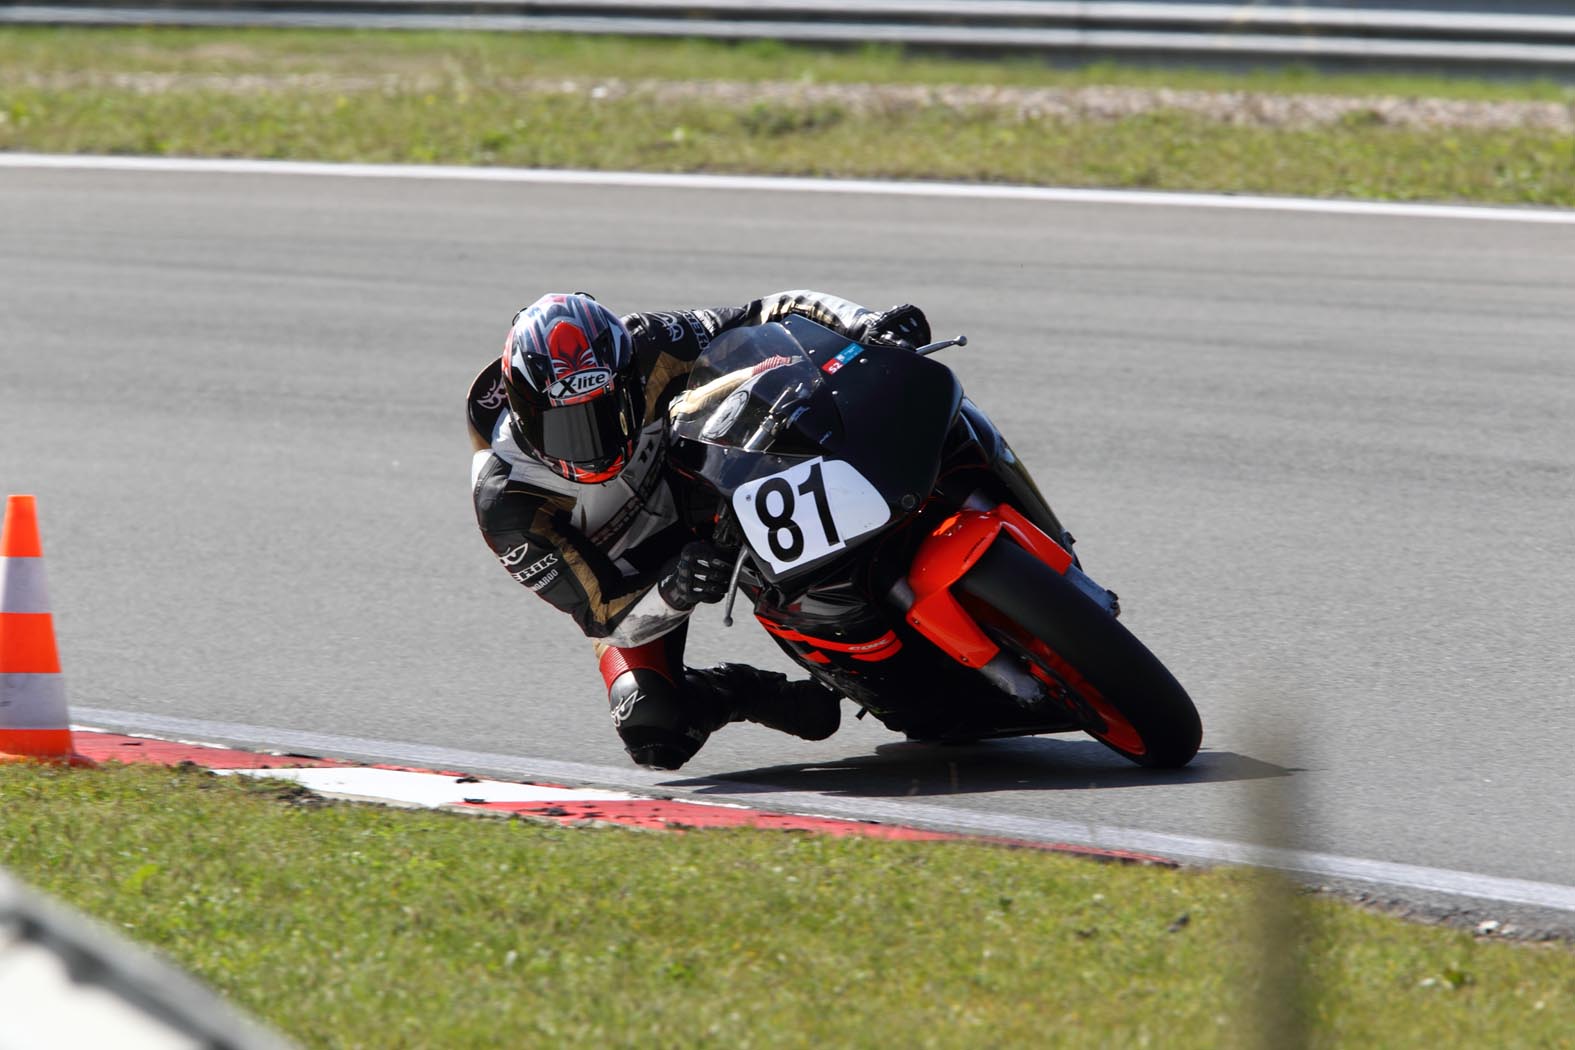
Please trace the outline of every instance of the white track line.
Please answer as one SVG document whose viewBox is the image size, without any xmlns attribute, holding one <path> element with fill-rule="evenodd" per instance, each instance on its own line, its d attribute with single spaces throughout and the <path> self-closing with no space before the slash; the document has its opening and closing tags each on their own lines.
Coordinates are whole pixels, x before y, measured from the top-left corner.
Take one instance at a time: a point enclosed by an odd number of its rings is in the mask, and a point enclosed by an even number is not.
<svg viewBox="0 0 1575 1050">
<path fill-rule="evenodd" d="M 1257 866 L 1320 879 L 1335 879 L 1575 913 L 1575 886 L 1563 885 L 1188 836 L 905 802 L 838 797 L 730 783 L 724 779 L 685 778 L 683 788 L 732 790 L 727 799 L 763 809 L 891 823 L 934 830 L 1159 854 L 1184 860 Z M 73 713 L 86 724 L 185 740 L 230 743 L 303 754 L 392 762 L 407 765 L 629 789 L 672 797 L 676 775 L 670 774 L 345 736 L 91 708 L 78 708 Z"/>
<path fill-rule="evenodd" d="M 851 194 L 913 197 L 1245 210 L 1366 216 L 1575 225 L 1575 209 L 1445 205 L 1271 197 L 952 183 L 587 171 L 447 166 L 349 164 L 259 160 L 50 155 L 0 152 L 0 168 L 108 171 L 152 173 L 317 176 L 349 178 L 410 179 L 687 190 Z"/>
</svg>

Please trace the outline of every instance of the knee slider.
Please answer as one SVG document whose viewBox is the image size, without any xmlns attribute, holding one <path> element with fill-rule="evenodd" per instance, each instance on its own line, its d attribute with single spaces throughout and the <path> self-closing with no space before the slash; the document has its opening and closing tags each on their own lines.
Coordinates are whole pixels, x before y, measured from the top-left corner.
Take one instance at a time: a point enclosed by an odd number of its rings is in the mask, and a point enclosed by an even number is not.
<svg viewBox="0 0 1575 1050">
<path fill-rule="evenodd" d="M 610 713 L 616 730 L 632 760 L 642 766 L 667 770 L 678 769 L 697 753 L 708 737 L 711 729 L 690 708 L 674 685 L 661 675 L 646 669 L 635 669 L 620 675 L 609 688 Z"/>
</svg>

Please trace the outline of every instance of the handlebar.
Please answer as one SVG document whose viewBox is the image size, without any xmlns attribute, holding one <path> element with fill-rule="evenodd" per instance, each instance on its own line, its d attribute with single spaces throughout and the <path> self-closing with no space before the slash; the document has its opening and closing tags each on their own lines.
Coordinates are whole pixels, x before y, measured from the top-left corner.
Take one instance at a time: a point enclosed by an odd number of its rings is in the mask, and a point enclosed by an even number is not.
<svg viewBox="0 0 1575 1050">
<path fill-rule="evenodd" d="M 921 356 L 926 356 L 952 346 L 964 347 L 968 346 L 968 339 L 966 335 L 960 335 L 955 338 L 932 343 L 918 348 L 913 352 Z"/>
<path fill-rule="evenodd" d="M 781 392 L 766 413 L 759 426 L 742 447 L 744 451 L 759 452 L 767 448 L 786 424 L 788 420 L 787 410 L 796 406 L 805 399 L 808 392 L 806 384 L 801 382 Z"/>
</svg>

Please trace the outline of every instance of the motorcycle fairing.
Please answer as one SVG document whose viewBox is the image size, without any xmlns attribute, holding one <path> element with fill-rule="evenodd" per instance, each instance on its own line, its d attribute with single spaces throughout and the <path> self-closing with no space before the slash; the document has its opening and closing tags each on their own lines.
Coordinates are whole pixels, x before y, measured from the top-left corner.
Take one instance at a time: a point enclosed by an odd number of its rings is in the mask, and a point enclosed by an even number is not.
<svg viewBox="0 0 1575 1050">
<path fill-rule="evenodd" d="M 906 614 L 906 622 L 966 667 L 982 668 L 993 659 L 1000 650 L 951 593 L 951 587 L 966 574 L 1003 532 L 1034 556 L 1063 576 L 1074 562 L 1071 555 L 1014 508 L 1004 502 L 987 511 L 962 509 L 941 523 L 918 547 L 907 580 L 914 599 Z"/>
<path fill-rule="evenodd" d="M 859 453 L 845 457 L 856 460 L 893 506 L 906 513 L 924 501 L 934 488 L 941 454 L 962 401 L 962 390 L 953 373 L 944 366 L 901 348 L 872 346 L 829 379 L 830 391 L 846 427 L 845 446 Z"/>
<path fill-rule="evenodd" d="M 877 490 L 851 463 L 817 456 L 777 473 L 758 477 L 736 489 L 730 502 L 758 562 L 763 560 L 777 576 L 786 576 L 839 552 L 865 534 L 879 530 L 892 520 L 892 509 Z"/>
<path fill-rule="evenodd" d="M 791 316 L 785 321 L 727 332 L 712 343 L 691 374 L 691 387 L 675 401 L 671 463 L 683 475 L 702 479 L 731 503 L 737 489 L 769 474 L 781 474 L 817 456 L 860 463 L 860 472 L 892 509 L 886 525 L 859 536 L 824 558 L 783 567 L 759 563 L 760 572 L 771 582 L 821 576 L 855 550 L 907 516 L 927 499 L 935 484 L 941 456 L 962 403 L 962 388 L 949 368 L 902 348 L 871 344 L 850 355 L 848 339 L 803 317 Z M 726 396 L 768 400 L 789 383 L 804 384 L 769 453 L 743 448 L 737 432 L 749 429 L 761 413 L 737 404 L 725 410 L 706 389 L 731 390 Z M 748 361 L 783 364 L 746 378 Z M 736 421 L 716 423 L 716 414 L 733 411 Z M 830 375 L 820 368 L 830 360 L 840 364 Z M 725 387 L 728 375 L 741 377 Z"/>
<path fill-rule="evenodd" d="M 963 447 L 971 445 L 1000 487 L 996 496 L 1022 511 L 1033 524 L 1058 544 L 1071 551 L 1071 540 L 1029 473 L 988 415 L 969 399 L 963 398 L 952 436 L 952 442 Z M 956 502 L 962 502 L 969 493 L 961 493 Z"/>
<path fill-rule="evenodd" d="M 802 643 L 808 647 L 803 656 L 813 663 L 829 663 L 831 658 L 825 655 L 827 651 L 844 654 L 853 660 L 868 662 L 879 662 L 892 658 L 902 650 L 902 643 L 894 631 L 889 629 L 872 640 L 851 642 L 811 636 L 774 622 L 757 613 L 757 619 L 768 633 L 786 641 Z"/>
</svg>

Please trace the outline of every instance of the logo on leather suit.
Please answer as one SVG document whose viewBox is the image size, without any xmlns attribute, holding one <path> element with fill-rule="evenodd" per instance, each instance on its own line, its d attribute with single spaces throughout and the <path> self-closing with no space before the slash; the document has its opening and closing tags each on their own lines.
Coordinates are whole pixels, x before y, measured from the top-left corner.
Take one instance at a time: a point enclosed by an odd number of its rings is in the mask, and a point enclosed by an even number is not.
<svg viewBox="0 0 1575 1050">
<path fill-rule="evenodd" d="M 613 707 L 610 713 L 615 727 L 620 726 L 633 712 L 634 706 L 644 698 L 643 692 L 637 689 Z"/>
<path fill-rule="evenodd" d="M 506 387 L 501 377 L 486 395 L 478 401 L 478 406 L 483 409 L 490 410 L 501 407 L 506 399 Z"/>
<path fill-rule="evenodd" d="M 530 543 L 522 543 L 498 555 L 503 567 L 509 570 L 509 575 L 524 584 L 529 584 L 532 590 L 540 590 L 558 578 L 558 570 L 546 571 L 558 563 L 558 554 L 548 553 L 523 568 L 518 568 L 533 552 Z"/>
</svg>

